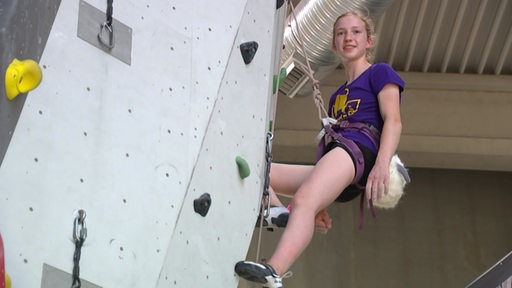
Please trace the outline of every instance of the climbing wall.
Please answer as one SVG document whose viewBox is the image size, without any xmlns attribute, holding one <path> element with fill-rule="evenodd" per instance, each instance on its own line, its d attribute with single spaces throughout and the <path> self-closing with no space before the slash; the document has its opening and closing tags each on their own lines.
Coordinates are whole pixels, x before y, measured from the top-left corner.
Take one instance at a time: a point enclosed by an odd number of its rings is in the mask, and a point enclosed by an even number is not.
<svg viewBox="0 0 512 288">
<path fill-rule="evenodd" d="M 236 287 L 238 279 L 232 273 L 235 262 L 245 257 L 254 228 L 265 175 L 265 149 L 267 133 L 274 114 L 273 81 L 280 52 L 284 9 L 269 0 L 181 1 L 115 1 L 113 7 L 114 47 L 110 48 L 98 42 L 98 34 L 103 23 L 108 1 L 82 0 L 61 2 L 39 63 L 44 76 L 40 85 L 28 94 L 0 168 L 0 228 L 5 248 L 5 267 L 15 287 L 70 287 L 78 268 L 83 287 Z M 77 249 L 73 235 L 82 235 L 87 232 L 83 245 Z M 86 212 L 85 223 L 77 221 L 78 209 Z M 246 42 L 250 48 L 239 49 Z"/>
</svg>

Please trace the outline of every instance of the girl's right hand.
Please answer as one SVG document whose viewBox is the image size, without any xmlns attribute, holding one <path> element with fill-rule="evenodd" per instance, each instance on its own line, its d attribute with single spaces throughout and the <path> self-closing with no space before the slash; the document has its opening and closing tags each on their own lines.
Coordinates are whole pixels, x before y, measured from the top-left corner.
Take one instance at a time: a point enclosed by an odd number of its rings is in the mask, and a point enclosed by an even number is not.
<svg viewBox="0 0 512 288">
<path fill-rule="evenodd" d="M 332 229 L 332 219 L 328 214 L 326 209 L 322 209 L 315 217 L 315 230 L 320 233 L 323 234 L 327 234 L 328 230 Z"/>
</svg>

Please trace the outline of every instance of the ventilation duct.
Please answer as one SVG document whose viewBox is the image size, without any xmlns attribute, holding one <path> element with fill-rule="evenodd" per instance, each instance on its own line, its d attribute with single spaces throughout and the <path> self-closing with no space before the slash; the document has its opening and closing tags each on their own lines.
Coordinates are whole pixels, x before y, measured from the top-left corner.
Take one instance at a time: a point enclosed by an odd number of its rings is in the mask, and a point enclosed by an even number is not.
<svg viewBox="0 0 512 288">
<path fill-rule="evenodd" d="M 311 91 L 311 82 L 306 73 L 306 63 L 305 56 L 302 50 L 301 39 L 302 39 L 312 69 L 317 80 L 321 80 L 331 73 L 338 66 L 340 62 L 338 58 L 331 49 L 332 45 L 332 27 L 333 23 L 338 16 L 348 11 L 358 10 L 363 11 L 367 11 L 375 22 L 393 0 L 362 0 L 358 1 L 336 0 L 302 0 L 295 8 L 295 18 L 291 11 L 287 18 L 288 25 L 285 29 L 283 42 L 284 48 L 281 54 L 280 63 L 281 67 L 286 70 L 286 76 L 280 85 L 279 90 L 280 94 L 290 97 L 310 95 Z"/>
</svg>

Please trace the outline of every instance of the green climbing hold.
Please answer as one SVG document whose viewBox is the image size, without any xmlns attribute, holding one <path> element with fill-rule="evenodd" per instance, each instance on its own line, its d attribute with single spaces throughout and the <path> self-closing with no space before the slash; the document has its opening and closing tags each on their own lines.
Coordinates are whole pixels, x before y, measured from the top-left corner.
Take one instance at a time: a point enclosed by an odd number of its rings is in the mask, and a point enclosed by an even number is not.
<svg viewBox="0 0 512 288">
<path fill-rule="evenodd" d="M 236 162 L 240 176 L 241 179 L 243 179 L 249 176 L 250 174 L 250 169 L 248 164 L 247 161 L 240 156 L 237 156 L 235 162 L 236 160 Z"/>
<path fill-rule="evenodd" d="M 285 68 L 281 68 L 279 78 L 279 86 L 281 86 L 285 79 L 287 75 L 287 72 Z M 278 79 L 277 81 L 277 75 L 274 75 L 273 80 L 273 93 L 276 93 Z"/>
</svg>

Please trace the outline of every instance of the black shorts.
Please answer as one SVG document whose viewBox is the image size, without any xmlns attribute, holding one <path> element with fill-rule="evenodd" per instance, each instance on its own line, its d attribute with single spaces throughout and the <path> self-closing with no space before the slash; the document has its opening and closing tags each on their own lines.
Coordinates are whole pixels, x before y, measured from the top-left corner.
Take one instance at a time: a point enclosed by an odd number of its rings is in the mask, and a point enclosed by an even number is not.
<svg viewBox="0 0 512 288">
<path fill-rule="evenodd" d="M 376 159 L 376 154 L 371 150 L 365 146 L 359 143 L 354 141 L 361 151 L 363 155 L 364 161 L 364 170 L 360 180 L 359 181 L 359 185 L 363 187 L 366 185 L 367 179 L 369 174 L 375 163 Z M 351 184 L 340 194 L 336 200 L 338 202 L 347 202 L 352 200 L 361 194 L 364 190 L 353 184 Z M 326 153 L 338 146 L 348 152 L 352 159 L 352 161 L 355 161 L 354 157 L 348 148 L 344 145 L 336 141 L 332 141 L 326 146 L 325 153 Z"/>
</svg>

